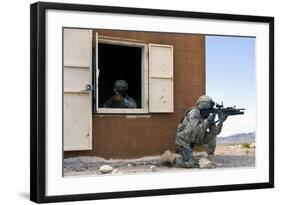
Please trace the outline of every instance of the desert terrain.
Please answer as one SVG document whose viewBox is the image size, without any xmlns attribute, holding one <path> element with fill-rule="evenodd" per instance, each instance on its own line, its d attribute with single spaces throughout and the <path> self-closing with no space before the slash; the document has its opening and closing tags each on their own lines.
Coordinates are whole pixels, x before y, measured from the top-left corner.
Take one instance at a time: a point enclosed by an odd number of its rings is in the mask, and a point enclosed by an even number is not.
<svg viewBox="0 0 281 205">
<path fill-rule="evenodd" d="M 192 171 L 202 169 L 199 165 L 191 169 L 170 167 L 168 166 L 164 166 L 160 164 L 160 156 L 151 156 L 135 159 L 130 159 L 126 160 L 122 159 L 112 159 L 108 160 L 98 157 L 88 156 L 90 157 L 76 157 L 65 159 L 63 165 L 64 172 L 64 176 L 71 176 L 94 175 L 101 175 L 108 174 L 112 175 L 129 174 L 141 173 L 158 172 L 181 171 Z M 212 167 L 212 169 L 220 169 L 243 168 L 251 168 L 255 167 L 255 143 L 246 143 L 244 142 L 240 144 L 239 143 L 231 144 L 227 142 L 225 143 L 219 143 L 216 150 L 215 154 L 215 158 L 216 166 Z M 207 157 L 207 153 L 203 152 L 194 152 L 194 155 L 197 160 Z"/>
</svg>

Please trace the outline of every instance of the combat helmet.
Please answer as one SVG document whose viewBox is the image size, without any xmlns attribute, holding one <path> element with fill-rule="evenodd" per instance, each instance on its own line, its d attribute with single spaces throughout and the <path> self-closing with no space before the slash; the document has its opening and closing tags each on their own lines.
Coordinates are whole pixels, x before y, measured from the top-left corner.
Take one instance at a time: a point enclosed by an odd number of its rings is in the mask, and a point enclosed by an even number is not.
<svg viewBox="0 0 281 205">
<path fill-rule="evenodd" d="M 197 105 L 199 109 L 207 109 L 212 108 L 215 104 L 215 103 L 210 96 L 206 95 L 203 95 L 199 97 L 197 101 Z"/>
<path fill-rule="evenodd" d="M 122 95 L 127 93 L 128 89 L 128 83 L 124 80 L 116 80 L 114 84 L 114 92 L 118 94 L 118 93 Z"/>
</svg>

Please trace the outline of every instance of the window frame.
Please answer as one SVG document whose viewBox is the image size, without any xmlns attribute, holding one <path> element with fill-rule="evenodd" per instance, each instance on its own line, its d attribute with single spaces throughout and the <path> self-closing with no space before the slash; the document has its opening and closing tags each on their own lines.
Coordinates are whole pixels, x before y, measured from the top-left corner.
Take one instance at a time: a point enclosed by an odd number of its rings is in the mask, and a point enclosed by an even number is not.
<svg viewBox="0 0 281 205">
<path fill-rule="evenodd" d="M 95 95 L 96 99 L 95 106 L 95 114 L 149 114 L 149 60 L 148 56 L 149 44 L 139 40 L 131 39 L 120 38 L 105 36 L 99 36 L 96 31 L 95 48 L 95 59 L 98 59 L 98 45 L 99 43 L 115 45 L 127 46 L 134 47 L 138 47 L 142 49 L 141 56 L 141 108 L 107 108 L 99 107 L 98 99 L 99 91 L 98 81 L 99 79 L 99 67 L 98 60 L 96 60 L 95 73 L 95 91 L 96 91 Z"/>
</svg>

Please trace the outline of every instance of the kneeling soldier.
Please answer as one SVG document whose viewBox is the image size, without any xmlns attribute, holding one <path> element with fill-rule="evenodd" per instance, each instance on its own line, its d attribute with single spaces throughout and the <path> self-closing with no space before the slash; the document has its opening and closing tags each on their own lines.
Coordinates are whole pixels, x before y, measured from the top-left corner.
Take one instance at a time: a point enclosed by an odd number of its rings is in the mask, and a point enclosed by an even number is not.
<svg viewBox="0 0 281 205">
<path fill-rule="evenodd" d="M 215 114 L 209 114 L 208 116 L 204 116 L 201 111 L 208 109 L 213 108 L 215 104 L 211 97 L 204 95 L 198 98 L 196 106 L 188 110 L 179 124 L 177 130 L 176 138 L 175 142 L 177 146 L 177 151 L 178 155 L 174 155 L 167 151 L 161 156 L 161 161 L 169 164 L 176 167 L 188 168 L 192 168 L 196 163 L 192 151 L 193 147 L 202 145 L 207 143 L 207 149 L 208 159 L 214 163 L 214 154 L 216 147 L 216 140 L 217 136 L 222 130 L 223 123 L 227 117 L 224 113 L 219 113 L 218 116 L 219 120 L 217 125 L 214 121 L 215 119 Z"/>
</svg>

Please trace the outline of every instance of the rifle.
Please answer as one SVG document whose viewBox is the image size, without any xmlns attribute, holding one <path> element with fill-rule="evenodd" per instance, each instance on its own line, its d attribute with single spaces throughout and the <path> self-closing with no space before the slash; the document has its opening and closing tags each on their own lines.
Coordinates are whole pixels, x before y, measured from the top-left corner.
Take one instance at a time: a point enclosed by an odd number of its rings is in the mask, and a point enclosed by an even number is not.
<svg viewBox="0 0 281 205">
<path fill-rule="evenodd" d="M 236 106 L 230 107 L 228 107 L 224 108 L 223 103 L 222 101 L 221 105 L 217 103 L 215 107 L 216 108 L 204 109 L 200 110 L 200 114 L 205 117 L 208 117 L 211 113 L 216 114 L 223 113 L 227 116 L 234 115 L 239 115 L 244 114 L 244 112 L 245 108 L 236 108 Z M 215 123 L 218 122 L 217 120 Z"/>
</svg>

